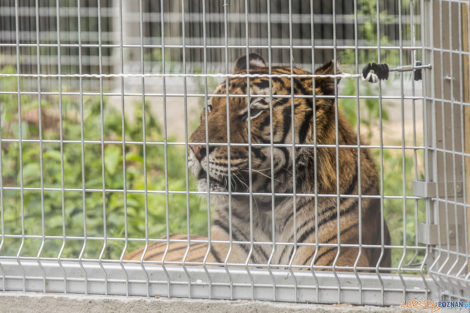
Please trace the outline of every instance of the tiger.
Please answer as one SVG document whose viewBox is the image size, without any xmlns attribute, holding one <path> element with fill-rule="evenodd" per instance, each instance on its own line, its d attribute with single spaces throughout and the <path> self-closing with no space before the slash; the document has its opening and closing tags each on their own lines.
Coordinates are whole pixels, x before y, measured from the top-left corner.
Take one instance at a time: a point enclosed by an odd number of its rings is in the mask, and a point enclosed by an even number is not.
<svg viewBox="0 0 470 313">
<path fill-rule="evenodd" d="M 181 260 L 186 250 L 193 252 L 185 261 L 206 261 L 213 264 L 257 264 L 282 265 L 327 269 L 333 266 L 346 268 L 354 266 L 372 269 L 378 267 L 382 269 L 391 267 L 391 251 L 383 247 L 391 244 L 389 230 L 380 208 L 378 172 L 369 151 L 365 148 L 358 149 L 358 135 L 338 108 L 335 98 L 341 73 L 338 62 L 333 60 L 316 69 L 314 74 L 292 66 L 267 66 L 263 58 L 254 52 L 235 60 L 233 74 L 218 86 L 201 112 L 199 125 L 190 136 L 188 154 L 188 166 L 198 181 L 198 190 L 209 194 L 214 210 L 210 234 L 211 242 L 194 244 L 188 250 L 187 243 L 193 236 L 172 235 L 169 239 L 180 238 L 171 248 L 165 242 L 148 246 L 146 255 L 142 258 L 143 248 L 135 252 L 126 259 L 155 260 L 165 252 L 168 260 Z"/>
</svg>

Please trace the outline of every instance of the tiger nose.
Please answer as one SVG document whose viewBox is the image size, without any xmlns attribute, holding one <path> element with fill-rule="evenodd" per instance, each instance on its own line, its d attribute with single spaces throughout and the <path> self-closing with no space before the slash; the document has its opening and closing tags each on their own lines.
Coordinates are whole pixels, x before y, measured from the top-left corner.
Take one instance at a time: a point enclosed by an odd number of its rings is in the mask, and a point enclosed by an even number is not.
<svg viewBox="0 0 470 313">
<path fill-rule="evenodd" d="M 192 151 L 193 151 L 196 158 L 200 161 L 203 159 L 206 154 L 206 149 L 204 146 L 200 145 L 191 145 L 190 147 Z"/>
</svg>

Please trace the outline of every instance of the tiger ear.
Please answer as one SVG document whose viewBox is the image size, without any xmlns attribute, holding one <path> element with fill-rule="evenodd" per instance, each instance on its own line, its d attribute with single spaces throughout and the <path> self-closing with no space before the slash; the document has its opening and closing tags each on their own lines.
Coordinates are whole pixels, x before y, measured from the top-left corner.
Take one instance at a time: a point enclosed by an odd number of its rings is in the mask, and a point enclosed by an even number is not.
<svg viewBox="0 0 470 313">
<path fill-rule="evenodd" d="M 250 69 L 258 67 L 266 67 L 266 64 L 263 58 L 259 55 L 255 53 L 250 53 L 248 56 L 249 61 L 249 65 L 248 63 Z M 246 55 L 237 59 L 234 66 L 234 72 L 238 72 L 243 71 L 247 69 L 247 57 Z"/>
<path fill-rule="evenodd" d="M 335 91 L 335 81 L 337 85 L 341 79 L 340 77 L 315 77 L 315 84 L 316 88 L 320 88 L 324 95 L 334 95 Z M 339 62 L 332 60 L 331 61 L 323 65 L 315 70 L 315 75 L 337 75 L 342 73 Z"/>
</svg>

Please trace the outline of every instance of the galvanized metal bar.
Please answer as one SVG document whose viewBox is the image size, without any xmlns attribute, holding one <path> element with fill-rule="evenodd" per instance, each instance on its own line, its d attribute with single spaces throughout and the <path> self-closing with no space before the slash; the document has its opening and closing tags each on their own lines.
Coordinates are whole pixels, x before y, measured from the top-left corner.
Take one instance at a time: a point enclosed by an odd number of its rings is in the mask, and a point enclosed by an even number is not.
<svg viewBox="0 0 470 313">
<path fill-rule="evenodd" d="M 405 131 L 404 127 L 405 119 L 404 96 L 404 79 L 403 72 L 400 72 L 400 92 L 401 96 L 400 103 L 401 125 L 401 144 L 402 146 L 401 153 L 402 179 L 402 194 L 406 196 L 406 167 L 405 140 Z M 406 289 L 406 282 L 403 278 L 401 273 L 401 269 L 405 259 L 407 251 L 407 224 L 406 199 L 407 198 L 403 197 L 402 202 L 402 229 L 403 227 L 402 246 L 403 244 L 402 253 L 398 267 L 399 268 L 398 273 L 403 285 L 403 290 L 407 290 Z M 399 27 L 399 44 L 401 48 L 399 52 L 399 61 L 400 67 L 403 66 L 403 55 L 402 53 L 403 49 L 402 26 L 403 22 L 402 17 L 402 6 L 401 8 L 402 1 L 400 0 L 398 1 Z M 406 296 L 404 291 L 403 298 Z"/>
<path fill-rule="evenodd" d="M 361 159 L 362 161 L 361 148 L 361 106 L 360 85 L 359 87 L 360 80 L 358 77 L 355 82 L 356 86 L 356 116 L 357 148 L 357 169 L 358 173 L 361 173 Z M 362 210 L 358 209 L 358 216 L 359 223 L 358 232 L 358 243 L 359 245 L 358 254 L 354 263 L 354 273 L 358 282 L 360 303 L 363 303 L 363 283 L 360 278 L 357 271 L 358 262 L 363 254 L 363 232 L 364 230 L 362 224 Z M 358 43 L 358 15 L 357 0 L 354 0 L 354 33 L 355 47 Z M 362 208 L 362 175 L 358 175 L 357 181 L 358 187 L 358 208 Z M 359 72 L 359 51 L 356 47 L 354 51 L 355 72 Z"/>
<path fill-rule="evenodd" d="M 252 283 L 252 292 L 251 299 L 255 301 L 254 281 L 251 275 L 250 269 L 248 265 L 252 256 L 254 247 L 254 227 L 253 202 L 253 180 L 252 147 L 251 108 L 250 110 L 251 102 L 251 93 L 250 76 L 247 76 L 246 81 L 246 85 L 247 95 L 246 99 L 247 113 L 247 131 L 248 153 L 247 157 L 248 159 L 248 176 L 249 210 L 249 235 L 250 247 L 245 260 L 245 266 Z M 248 0 L 244 0 L 245 30 L 245 46 L 246 68 L 246 73 L 250 73 L 249 39 L 248 9 Z M 228 109 L 230 110 L 231 106 Z"/>
<path fill-rule="evenodd" d="M 319 216 L 318 207 L 318 197 L 316 196 L 318 193 L 318 153 L 317 122 L 316 118 L 312 118 L 313 136 L 314 169 L 314 202 L 315 229 L 318 229 Z M 312 61 L 311 68 L 311 72 L 315 73 L 316 58 L 315 57 L 315 49 L 317 45 L 315 35 L 314 3 L 312 0 L 310 2 L 310 15 L 311 13 L 310 28 L 312 49 L 311 55 Z M 318 255 L 319 247 L 319 236 L 318 232 L 315 232 L 315 251 L 312 257 L 310 265 L 310 270 L 313 278 L 317 287 L 315 290 L 315 296 L 318 302 L 319 296 L 319 281 L 315 272 L 313 268 L 315 264 L 315 261 Z M 317 111 L 316 106 L 317 101 L 316 92 L 316 86 L 315 79 L 312 79 L 312 88 L 313 116 L 316 116 Z"/>
<path fill-rule="evenodd" d="M 165 265 L 165 261 L 169 247 L 170 241 L 169 218 L 169 198 L 168 167 L 168 128 L 166 116 L 167 116 L 167 108 L 166 81 L 165 77 L 162 77 L 162 99 L 163 103 L 164 125 L 164 162 L 165 170 L 164 168 L 165 191 L 165 223 L 166 245 L 162 258 L 162 268 L 166 276 L 167 280 L 167 291 L 166 295 L 169 297 L 171 296 L 170 291 L 170 277 Z M 161 23 L 160 22 L 161 34 L 160 32 L 161 39 L 161 53 L 162 57 L 161 59 L 162 73 L 166 73 L 166 66 L 165 62 L 166 58 L 165 39 L 165 23 L 163 18 L 165 13 L 164 6 L 164 2 L 160 1 L 160 17 Z"/>
<path fill-rule="evenodd" d="M 270 138 L 270 173 L 271 177 L 270 181 L 271 185 L 271 229 L 272 249 L 269 257 L 267 261 L 267 269 L 269 273 L 272 280 L 273 296 L 274 301 L 278 300 L 277 299 L 277 289 L 276 282 L 271 270 L 271 263 L 277 246 L 276 241 L 276 231 L 275 208 L 275 187 L 275 181 L 274 177 L 275 173 L 274 168 L 274 152 L 273 117 L 273 106 L 271 105 L 269 107 L 269 114 L 270 120 L 269 124 Z M 272 51 L 271 44 L 272 46 L 271 37 L 271 0 L 266 0 L 267 18 L 267 24 L 268 56 L 268 71 L 269 75 L 272 75 Z M 273 102 L 272 78 L 270 77 L 268 80 L 269 96 L 269 100 L 270 104 L 274 103 Z"/>
<path fill-rule="evenodd" d="M 210 275 L 207 269 L 207 259 L 209 256 L 212 248 L 211 235 L 211 220 L 212 216 L 211 211 L 211 192 L 209 187 L 206 196 L 207 208 L 207 217 L 208 245 L 207 250 L 204 256 L 203 263 L 203 267 L 206 272 L 207 278 L 209 282 L 209 288 L 208 292 L 210 298 L 212 294 L 212 280 Z M 204 103 L 205 127 L 206 151 L 209 151 L 209 137 L 208 118 L 209 96 L 208 81 L 206 76 L 204 83 Z M 204 48 L 203 52 L 204 56 L 204 60 L 203 73 L 207 74 L 207 53 L 206 22 L 206 0 L 202 0 L 203 22 L 203 32 Z M 206 182 L 207 186 L 210 186 L 210 177 L 208 173 L 206 176 Z M 209 172 L 210 167 L 210 163 L 208 157 L 206 165 Z M 227 272 L 229 279 L 230 283 L 233 282 L 228 271 Z M 230 255 L 231 248 L 231 242 L 228 255 Z"/>
<path fill-rule="evenodd" d="M 227 129 L 227 168 L 228 180 L 232 181 L 231 148 L 232 144 L 230 139 L 231 135 L 230 126 L 231 128 L 230 111 L 230 102 L 229 97 L 232 96 L 229 91 L 229 77 L 226 75 L 224 82 L 226 91 L 225 96 Z M 233 213 L 232 198 L 233 193 L 231 184 L 228 184 L 228 203 L 229 225 L 229 249 L 225 258 L 224 259 L 224 268 L 227 274 L 229 272 L 229 260 L 233 250 L 233 236 L 232 217 Z M 228 26 L 227 18 L 230 1 L 228 0 L 224 0 L 223 13 L 224 11 L 224 66 L 225 74 L 230 73 L 229 69 L 229 65 Z M 229 274 L 230 290 L 230 299 L 235 299 L 234 292 L 233 278 Z M 252 288 L 252 294 L 254 292 Z"/>
<path fill-rule="evenodd" d="M 293 46 L 292 19 L 292 0 L 289 0 L 288 10 L 289 24 L 289 59 L 290 81 L 290 103 L 291 107 L 290 118 L 291 143 L 292 165 L 292 203 L 293 225 L 292 229 L 293 231 L 292 238 L 293 244 L 293 248 L 290 259 L 288 265 L 291 270 L 292 268 L 292 263 L 295 257 L 297 250 L 297 199 L 296 195 L 297 191 L 296 170 L 296 157 L 295 144 L 296 140 L 295 125 L 295 102 L 294 79 L 292 75 L 294 72 L 294 58 L 292 44 Z M 294 293 L 296 300 L 298 295 L 297 284 L 296 276 L 292 276 L 294 283 Z"/>
<path fill-rule="evenodd" d="M 381 274 L 379 271 L 379 266 L 384 256 L 385 229 L 384 222 L 384 158 L 383 125 L 383 108 L 382 87 L 382 83 L 383 82 L 379 81 L 379 95 L 378 99 L 379 103 L 379 145 L 380 157 L 379 164 L 380 196 L 381 238 L 381 253 L 377 262 L 376 267 L 376 273 L 380 282 L 381 282 L 382 290 L 381 294 L 382 302 L 385 302 L 385 298 L 384 287 Z M 381 1 L 377 0 L 375 8 L 376 10 L 376 21 L 377 53 L 377 63 L 381 65 L 381 55 L 382 51 L 381 42 L 381 37 L 380 2 Z"/>
<path fill-rule="evenodd" d="M 107 233 L 107 199 L 105 190 L 106 186 L 105 158 L 104 129 L 105 126 L 104 121 L 104 97 L 102 94 L 103 88 L 103 79 L 101 75 L 103 71 L 102 60 L 102 49 L 101 45 L 102 41 L 101 26 L 101 14 L 99 12 L 97 18 L 98 38 L 98 64 L 100 79 L 99 77 L 100 103 L 100 134 L 101 162 L 101 183 L 103 191 L 102 194 L 102 203 L 103 209 L 102 213 L 103 227 L 103 245 L 98 257 L 100 266 L 105 252 L 108 246 Z M 102 266 L 102 271 L 105 277 L 105 295 L 109 294 L 107 285 L 108 281 L 107 273 Z M 98 1 L 97 5 L 98 13 L 101 9 L 101 3 Z M 63 151 L 60 152 L 63 158 Z M 145 139 L 144 141 L 144 148 L 145 146 Z M 65 221 L 64 223 L 64 230 L 65 228 Z M 61 114 L 62 116 L 62 109 Z M 144 156 L 145 159 L 145 153 Z"/>
<path fill-rule="evenodd" d="M 124 243 L 119 260 L 122 262 L 127 251 L 129 242 L 128 239 L 128 205 L 127 182 L 126 140 L 126 121 L 125 98 L 124 96 L 125 84 L 124 76 L 119 81 L 121 112 L 121 138 L 122 142 L 121 145 L 122 161 L 123 189 L 124 223 Z M 119 49 L 119 72 L 124 74 L 124 62 L 123 39 L 123 5 L 122 0 L 119 0 L 119 4 L 117 7 L 118 15 L 116 24 L 119 28 L 120 32 L 119 37 L 119 41 L 121 45 Z M 128 283 L 129 279 L 128 274 L 125 268 L 121 266 L 126 279 L 126 296 L 129 296 L 129 287 Z M 82 161 L 82 171 L 84 171 L 84 164 Z M 86 225 L 86 220 L 84 217 L 84 225 Z M 84 175 L 83 173 L 83 187 L 84 185 Z M 83 113 L 82 115 L 82 125 L 83 123 Z M 85 201 L 84 197 L 82 201 Z M 85 196 L 83 192 L 83 197 Z"/>
<path fill-rule="evenodd" d="M 83 257 L 88 242 L 87 237 L 88 236 L 87 229 L 87 218 L 86 195 L 85 188 L 86 190 L 85 169 L 85 159 L 84 124 L 84 111 L 83 78 L 79 78 L 79 90 L 80 96 L 79 100 L 80 122 L 80 151 L 81 177 L 82 193 L 81 191 L 82 199 L 82 211 L 83 219 L 82 217 L 83 237 L 83 244 L 78 256 L 78 261 L 80 265 L 85 279 L 84 290 L 85 294 L 88 294 L 88 288 L 87 273 L 83 266 Z M 78 54 L 79 74 L 82 74 L 82 50 L 81 43 L 82 45 L 81 36 L 81 14 L 80 2 L 77 2 L 77 9 L 78 11 L 77 16 L 78 38 L 78 43 L 79 49 Z"/>
<path fill-rule="evenodd" d="M 38 116 L 39 148 L 40 170 L 40 186 L 41 190 L 40 194 L 41 200 L 41 233 L 42 237 L 41 244 L 38 250 L 37 255 L 38 261 L 42 271 L 43 271 L 43 292 L 46 292 L 46 282 L 47 278 L 40 262 L 40 257 L 45 245 L 45 218 L 44 195 L 44 171 L 43 150 L 42 115 L 42 109 L 41 86 L 41 80 L 39 77 L 37 81 L 37 86 Z M 36 69 L 37 73 L 41 72 L 40 52 L 39 41 L 39 16 L 38 12 L 39 8 L 38 0 L 36 0 L 35 4 L 36 14 L 35 22 L 36 30 L 36 44 L 37 42 L 36 51 L 37 65 Z M 2 174 L 0 170 L 0 177 Z M 1 249 L 1 244 L 0 245 L 0 251 Z M 1 141 L 1 135 L 0 138 Z M 0 180 L 1 183 L 1 177 Z M 3 215 L 3 209 L 2 212 Z"/>
<path fill-rule="evenodd" d="M 143 263 L 144 258 L 149 246 L 149 236 L 148 205 L 148 192 L 147 159 L 147 143 L 146 145 L 147 138 L 146 115 L 146 108 L 145 85 L 145 76 L 142 76 L 145 74 L 144 51 L 144 46 L 143 48 L 144 40 L 142 15 L 143 13 L 143 7 L 142 0 L 139 0 L 138 9 L 140 17 L 138 27 L 139 25 L 140 46 L 139 53 L 140 59 L 141 85 L 141 96 L 142 106 L 141 104 L 142 115 L 141 119 L 142 123 L 142 139 L 143 143 L 142 145 L 143 169 L 144 191 L 144 213 L 145 211 L 144 230 L 145 246 L 143 251 L 141 255 L 140 262 L 141 267 L 145 270 Z M 146 283 L 149 288 L 150 277 L 146 271 Z M 149 291 L 147 291 L 147 295 L 149 295 Z M 165 260 L 163 257 L 163 261 Z"/>
<path fill-rule="evenodd" d="M 19 142 L 18 146 L 19 152 L 19 170 L 18 177 L 20 190 L 20 212 L 21 236 L 22 234 L 21 242 L 16 255 L 18 264 L 21 264 L 19 258 L 25 242 L 24 235 L 25 235 L 24 218 L 24 199 L 23 166 L 23 151 L 22 146 L 23 132 L 22 127 L 18 127 L 18 136 Z M 18 6 L 18 2 L 19 1 L 15 0 L 15 22 L 16 44 L 16 70 L 19 74 L 21 72 L 20 63 L 19 37 L 19 25 Z M 20 77 L 16 78 L 17 98 L 17 105 L 18 119 L 18 123 L 20 126 L 22 122 L 21 89 Z M 25 278 L 23 275 L 23 282 L 25 282 Z"/>
<path fill-rule="evenodd" d="M 464 67 L 461 79 L 464 87 L 463 88 L 464 93 L 463 97 L 463 101 L 470 104 L 470 61 L 468 55 L 463 55 L 463 51 L 470 52 L 470 19 L 469 21 L 470 13 L 470 5 L 466 4 L 462 4 L 462 38 L 460 50 L 463 60 L 463 67 Z M 466 141 L 462 144 L 465 152 L 470 152 L 470 107 L 461 105 L 461 125 L 464 125 L 464 134 L 461 139 Z M 470 202 L 470 157 L 463 157 L 465 170 L 464 181 L 464 200 L 468 205 Z M 470 232 L 468 228 L 470 224 L 470 211 L 467 206 L 465 213 L 467 226 L 465 230 L 466 234 L 465 238 L 466 242 L 466 253 L 469 254 L 470 248 Z M 468 257 L 466 261 L 467 265 L 467 273 L 466 277 L 470 278 L 470 262 Z"/>
<path fill-rule="evenodd" d="M 318 285 L 312 283 L 311 274 L 305 271 L 273 270 L 272 273 L 276 281 L 278 292 L 276 301 L 336 303 L 337 286 L 331 272 L 318 272 L 316 275 L 319 281 Z M 124 264 L 129 277 L 128 283 L 123 277 L 121 266 L 117 264 L 102 263 L 108 277 L 108 289 L 110 295 L 125 295 L 127 291 L 125 285 L 129 283 L 129 296 L 144 296 L 148 293 L 152 296 L 167 296 L 167 281 L 165 273 L 160 266 L 145 266 L 145 271 L 137 264 Z M 271 278 L 268 272 L 264 270 L 251 270 L 251 277 L 245 269 L 229 269 L 233 280 L 233 296 L 227 279 L 227 275 L 224 268 L 207 268 L 213 280 L 213 299 L 251 299 L 253 288 L 259 300 L 273 300 Z M 397 275 L 383 274 L 380 281 L 376 274 L 358 273 L 364 284 L 363 292 L 364 298 L 362 303 L 370 305 L 398 305 L 402 303 L 402 285 Z M 357 289 L 354 273 L 336 272 L 342 286 L 342 302 L 360 304 L 357 294 Z M 63 262 L 63 266 L 67 274 L 68 286 L 68 293 L 83 294 L 83 279 L 79 265 L 75 262 Z M 0 260 L 7 273 L 6 278 L 6 290 L 13 291 L 23 287 L 21 269 L 15 260 Z M 172 282 L 171 287 L 172 297 L 187 297 L 187 283 L 183 269 L 180 267 L 166 266 Z M 25 273 L 26 291 L 33 292 L 41 290 L 41 276 L 36 261 L 22 261 Z M 88 282 L 94 294 L 103 294 L 106 287 L 101 268 L 96 262 L 83 264 L 89 274 Z M 205 281 L 206 274 L 203 269 L 196 267 L 188 267 L 194 287 L 193 298 L 208 299 L 207 289 L 209 284 Z M 63 277 L 56 261 L 42 263 L 49 279 L 49 292 L 63 292 L 62 285 Z M 409 289 L 406 292 L 406 300 L 426 300 L 421 278 L 410 275 L 407 279 Z M 432 288 L 428 291 L 432 299 L 436 299 L 438 292 L 429 277 L 427 281 Z M 316 300 L 315 291 L 316 287 L 320 289 L 320 298 Z M 291 272 L 295 275 L 297 283 L 290 279 Z M 383 291 L 388 295 L 382 300 L 380 296 Z M 150 278 L 149 285 L 147 285 L 146 272 Z M 462 298 L 469 297 L 467 289 Z M 297 287 L 298 291 L 297 297 L 294 291 Z"/>
</svg>

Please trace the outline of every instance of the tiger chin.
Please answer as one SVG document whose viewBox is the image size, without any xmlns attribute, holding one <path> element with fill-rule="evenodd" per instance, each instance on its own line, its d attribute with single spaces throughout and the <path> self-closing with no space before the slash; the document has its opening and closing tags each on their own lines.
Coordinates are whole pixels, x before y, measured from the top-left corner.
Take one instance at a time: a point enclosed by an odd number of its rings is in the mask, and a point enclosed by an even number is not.
<svg viewBox="0 0 470 313">
<path fill-rule="evenodd" d="M 214 209 L 211 231 L 211 244 L 207 262 L 237 264 L 268 264 L 272 266 L 304 268 L 350 270 L 355 266 L 373 270 L 377 267 L 386 271 L 391 265 L 391 251 L 382 247 L 391 244 L 387 225 L 381 216 L 378 173 L 367 149 L 358 149 L 357 135 L 351 126 L 337 109 L 335 98 L 340 71 L 337 63 L 332 61 L 318 68 L 314 80 L 309 72 L 284 66 L 268 67 L 260 55 L 252 53 L 238 59 L 234 65 L 233 76 L 219 85 L 201 113 L 199 127 L 191 134 L 188 165 L 198 181 L 199 190 L 209 193 Z M 209 248 L 207 244 L 197 253 L 193 250 L 189 261 L 201 261 Z M 181 259 L 183 252 L 177 253 L 180 243 L 170 250 L 170 259 Z M 164 249 L 167 244 L 156 244 L 153 249 Z"/>
</svg>

